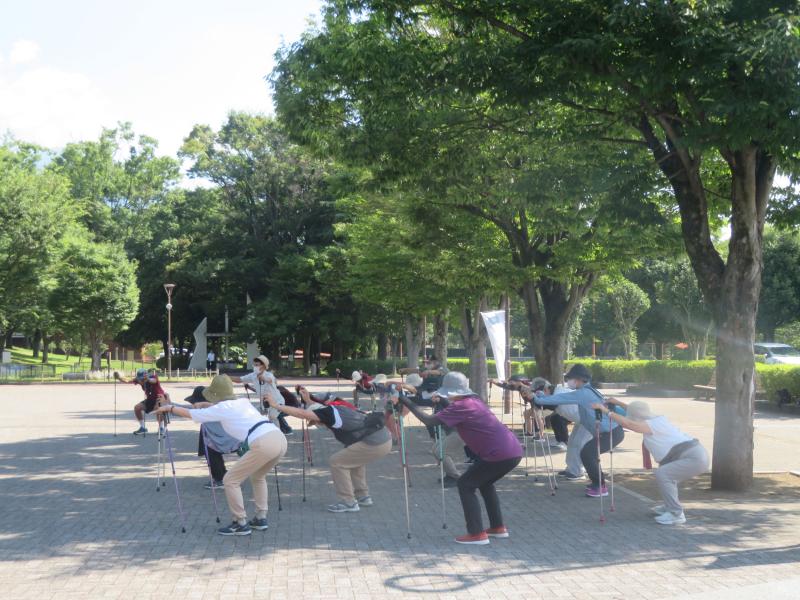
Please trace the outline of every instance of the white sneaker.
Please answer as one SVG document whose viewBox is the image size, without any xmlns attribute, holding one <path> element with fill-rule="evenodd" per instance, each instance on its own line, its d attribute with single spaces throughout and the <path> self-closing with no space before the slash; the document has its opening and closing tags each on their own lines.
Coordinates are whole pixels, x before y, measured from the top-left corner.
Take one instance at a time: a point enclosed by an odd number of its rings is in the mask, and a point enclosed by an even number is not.
<svg viewBox="0 0 800 600">
<path fill-rule="evenodd" d="M 678 513 L 677 515 L 669 511 L 668 511 L 654 518 L 658 524 L 669 525 L 682 524 L 686 522 L 685 516 L 683 512 Z"/>
<path fill-rule="evenodd" d="M 651 512 L 656 515 L 661 515 L 668 511 L 667 510 L 664 504 L 660 504 L 650 508 Z"/>
<path fill-rule="evenodd" d="M 553 445 L 554 448 L 557 448 L 563 451 L 566 451 L 567 449 L 567 444 L 566 444 L 562 442 L 559 442 Z"/>
<path fill-rule="evenodd" d="M 328 506 L 327 509 L 330 512 L 338 513 L 349 512 L 359 512 L 359 506 L 358 501 L 351 505 L 343 502 L 339 502 Z"/>
</svg>

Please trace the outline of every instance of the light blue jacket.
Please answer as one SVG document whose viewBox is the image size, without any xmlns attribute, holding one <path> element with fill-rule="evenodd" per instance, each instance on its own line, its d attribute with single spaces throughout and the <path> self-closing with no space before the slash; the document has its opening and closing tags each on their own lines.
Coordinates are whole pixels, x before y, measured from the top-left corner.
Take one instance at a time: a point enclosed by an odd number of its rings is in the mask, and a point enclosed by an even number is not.
<svg viewBox="0 0 800 600">
<path fill-rule="evenodd" d="M 594 435 L 596 431 L 596 416 L 591 404 L 598 403 L 604 403 L 605 399 L 600 393 L 588 383 L 580 388 L 573 391 L 546 396 L 537 394 L 536 403 L 547 406 L 553 406 L 569 404 L 578 404 L 581 425 Z M 607 414 L 602 414 L 600 425 L 601 432 L 607 433 L 612 429 L 620 426 L 619 424 L 610 420 Z"/>
</svg>

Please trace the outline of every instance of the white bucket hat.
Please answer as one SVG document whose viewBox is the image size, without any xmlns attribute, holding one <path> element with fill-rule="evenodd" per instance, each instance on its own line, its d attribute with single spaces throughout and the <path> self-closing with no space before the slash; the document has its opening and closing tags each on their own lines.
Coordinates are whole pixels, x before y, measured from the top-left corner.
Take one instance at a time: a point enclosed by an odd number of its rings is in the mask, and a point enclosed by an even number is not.
<svg viewBox="0 0 800 600">
<path fill-rule="evenodd" d="M 387 382 L 388 377 L 384 374 L 378 374 L 373 378 L 373 383 L 379 384 L 383 384 Z"/>
<path fill-rule="evenodd" d="M 642 421 L 651 419 L 657 416 L 652 413 L 648 404 L 643 401 L 633 401 L 627 405 L 626 415 L 629 419 L 637 421 Z"/>
<path fill-rule="evenodd" d="M 361 373 L 357 370 L 352 372 L 351 376 L 351 380 L 354 382 L 359 382 L 362 378 Z"/>
<path fill-rule="evenodd" d="M 422 377 L 416 373 L 411 373 L 406 378 L 406 383 L 414 387 L 418 387 L 418 386 L 422 385 L 423 381 Z"/>
<path fill-rule="evenodd" d="M 448 398 L 471 395 L 474 393 L 469 387 L 469 383 L 467 377 L 462 373 L 453 371 L 446 374 L 443 379 L 442 385 L 435 393 L 441 397 Z"/>
</svg>

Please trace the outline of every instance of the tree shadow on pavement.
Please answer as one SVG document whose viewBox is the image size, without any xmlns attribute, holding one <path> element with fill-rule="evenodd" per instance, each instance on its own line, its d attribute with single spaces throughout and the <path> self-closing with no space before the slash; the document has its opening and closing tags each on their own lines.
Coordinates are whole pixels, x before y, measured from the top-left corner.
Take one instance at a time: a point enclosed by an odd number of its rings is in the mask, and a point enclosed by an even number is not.
<svg viewBox="0 0 800 600">
<path fill-rule="evenodd" d="M 187 532 L 182 534 L 174 484 L 168 462 L 166 485 L 156 492 L 157 437 L 138 438 L 130 434 L 84 433 L 0 445 L 0 562 L 45 561 L 49 577 L 73 574 L 83 566 L 104 570 L 154 566 L 157 562 L 177 559 L 199 577 L 218 572 L 214 562 L 244 557 L 265 560 L 277 553 L 299 559 L 314 550 L 314 561 L 328 569 L 354 564 L 380 572 L 383 585 L 402 591 L 442 593 L 466 589 L 498 577 L 533 576 L 598 567 L 677 560 L 696 570 L 800 561 L 800 547 L 773 535 L 784 527 L 787 536 L 800 525 L 799 511 L 747 509 L 709 505 L 693 509 L 686 527 L 655 526 L 645 504 L 624 494 L 617 494 L 615 512 L 601 525 L 598 502 L 582 494 L 583 483 L 562 482 L 554 498 L 543 479 L 535 483 L 519 469 L 497 485 L 512 540 L 497 540 L 485 547 L 464 547 L 453 544 L 452 537 L 464 532 L 463 517 L 456 489 L 445 490 L 445 514 L 427 432 L 421 427 L 409 427 L 411 539 L 407 539 L 403 476 L 397 449 L 367 469 L 374 505 L 357 513 L 331 514 L 324 507 L 335 500 L 326 458 L 341 447 L 327 432 L 311 428 L 314 465 L 306 464 L 305 503 L 303 499 L 303 446 L 299 426 L 289 440 L 288 452 L 278 467 L 283 510 L 278 512 L 274 475 L 268 478 L 270 495 L 269 530 L 238 539 L 217 536 L 211 492 L 202 488 L 209 477 L 203 460 L 197 456 L 197 429 L 192 423 L 176 421 L 170 429 Z M 230 521 L 223 493 L 216 493 L 223 525 Z M 422 590 L 412 574 L 423 572 L 430 585 Z M 244 484 L 248 513 L 252 516 L 249 482 Z M 465 563 L 471 573 L 458 573 Z"/>
</svg>

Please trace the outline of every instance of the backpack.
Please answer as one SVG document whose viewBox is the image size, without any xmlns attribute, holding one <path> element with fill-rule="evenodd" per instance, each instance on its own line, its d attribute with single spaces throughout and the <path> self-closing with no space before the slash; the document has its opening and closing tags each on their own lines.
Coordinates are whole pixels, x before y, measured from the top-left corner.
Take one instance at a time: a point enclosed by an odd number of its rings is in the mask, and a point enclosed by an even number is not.
<svg viewBox="0 0 800 600">
<path fill-rule="evenodd" d="M 346 447 L 350 446 L 379 431 L 385 426 L 385 418 L 383 413 L 379 411 L 375 411 L 367 413 L 352 410 L 341 405 L 336 407 L 340 414 L 345 414 L 347 422 L 353 422 L 355 414 L 363 417 L 358 425 L 351 429 L 346 430 L 342 429 L 332 429 L 335 438 Z M 353 413 L 351 416 L 347 413 Z"/>
</svg>

